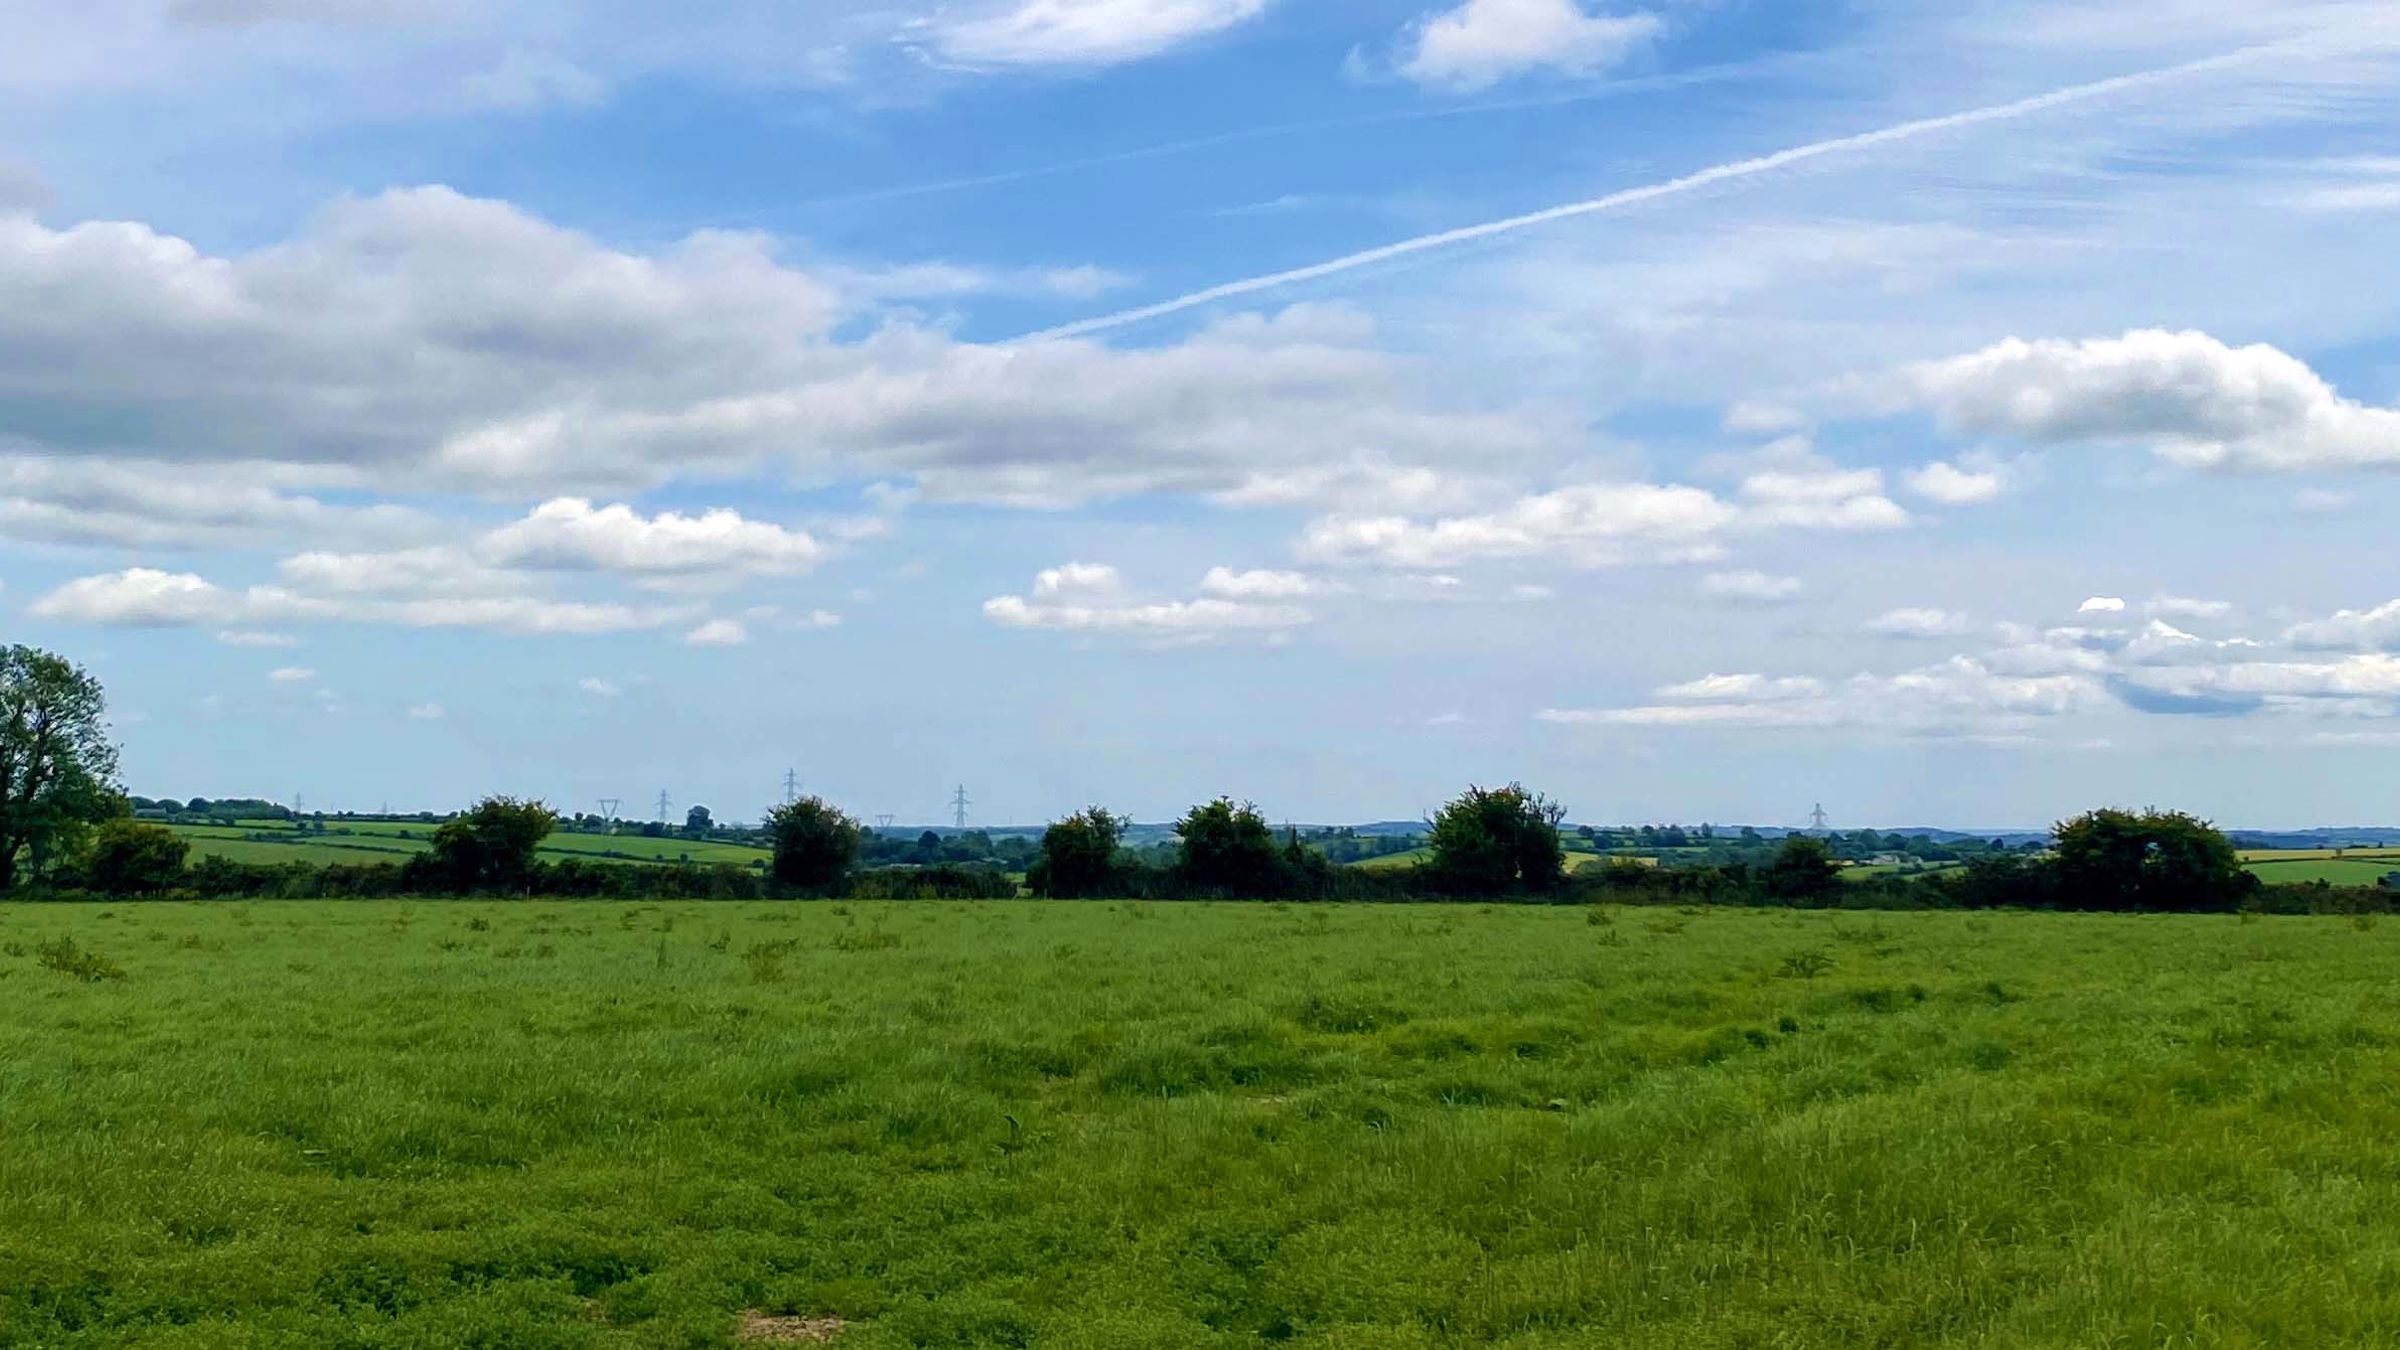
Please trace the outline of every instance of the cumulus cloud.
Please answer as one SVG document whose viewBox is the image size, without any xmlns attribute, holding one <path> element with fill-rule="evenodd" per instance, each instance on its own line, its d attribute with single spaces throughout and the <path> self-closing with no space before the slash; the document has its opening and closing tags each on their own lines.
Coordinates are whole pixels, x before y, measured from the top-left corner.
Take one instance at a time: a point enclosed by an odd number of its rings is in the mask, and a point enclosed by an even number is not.
<svg viewBox="0 0 2400 1350">
<path fill-rule="evenodd" d="M 1304 573 L 1289 571 L 1259 570 L 1237 571 L 1221 566 L 1210 569 L 1201 582 L 1201 592 L 1206 595 L 1233 600 L 1284 600 L 1305 598 L 1317 592 L 1320 584 Z"/>
<path fill-rule="evenodd" d="M 726 647 L 746 644 L 749 639 L 748 629 L 738 621 L 722 618 L 706 620 L 686 633 L 683 640 L 689 645 L 707 647 Z"/>
<path fill-rule="evenodd" d="M 1846 531 L 1889 530 L 1909 525 L 1909 513 L 1886 495 L 1882 472 L 1874 469 L 1843 470 L 1830 467 L 1774 469 L 1752 474 L 1743 480 L 1739 489 L 1743 524 L 1748 527 Z"/>
<path fill-rule="evenodd" d="M 581 691 L 598 698 L 613 699 L 621 697 L 624 691 L 620 685 L 612 681 L 598 677 L 585 677 L 579 681 L 578 686 Z"/>
<path fill-rule="evenodd" d="M 1925 607 L 1904 607 L 1890 610 L 1870 620 L 1865 626 L 1867 631 L 1878 635 L 1914 638 L 1933 638 L 1957 635 L 1971 630 L 1972 622 L 1968 616 L 1954 611 Z"/>
<path fill-rule="evenodd" d="M 1969 505 L 1987 503 L 2004 495 L 2008 485 L 2006 475 L 1997 468 L 1968 468 L 1947 462 L 1934 462 L 1909 471 L 1904 480 L 1909 491 L 1915 495 L 1943 505 Z"/>
<path fill-rule="evenodd" d="M 269 543 L 321 539 L 398 541 L 428 536 L 436 524 L 417 511 L 394 505 L 338 506 L 283 490 L 277 480 L 291 475 L 273 465 L 195 467 L 115 463 L 103 460 L 19 454 L 0 456 L 0 537 L 61 544 L 184 549 L 258 546 Z"/>
<path fill-rule="evenodd" d="M 597 508 L 581 498 L 560 498 L 542 504 L 523 520 L 492 532 L 483 539 L 478 552 L 494 565 L 564 570 L 597 570 L 652 577 L 801 574 L 814 569 L 826 550 L 808 534 L 749 519 L 730 509 L 716 509 L 694 517 L 670 511 L 648 518 L 621 504 Z"/>
<path fill-rule="evenodd" d="M 2133 442 L 2146 444 L 2163 458 L 2186 467 L 2259 471 L 2322 470 L 2400 464 L 2400 410 L 2372 406 L 2344 397 L 2302 361 L 2270 345 L 2232 347 L 2203 332 L 2138 330 L 2121 337 L 2078 341 L 2010 339 L 1969 355 L 1911 366 L 1901 377 L 1902 401 L 1926 407 L 1954 430 L 2048 443 Z"/>
<path fill-rule="evenodd" d="M 1665 27 L 1657 15 L 1642 12 L 1620 15 L 1590 13 L 1576 0 L 1468 0 L 1457 8 L 1425 17 L 1403 39 L 1397 67 L 1401 75 L 1421 85 L 1457 92 L 1473 92 L 1518 75 L 1542 70 L 1579 77 L 1602 73 L 1654 42 Z"/>
<path fill-rule="evenodd" d="M 2013 676 L 1998 673 L 1970 656 L 1889 676 L 1862 674 L 1833 685 L 1805 677 L 1718 676 L 1661 691 L 1661 702 L 1618 708 L 1544 710 L 1539 720 L 1573 726 L 1816 730 L 1858 728 L 1921 736 L 1976 736 L 2018 730 L 2043 720 L 2106 705 L 2108 697 L 2104 683 L 2091 675 Z"/>
<path fill-rule="evenodd" d="M 2126 601 L 2120 597 L 2106 596 L 2093 596 L 2083 601 L 2078 607 L 2078 614 L 2098 614 L 2123 613 L 2128 607 Z"/>
<path fill-rule="evenodd" d="M 520 596 L 441 596 L 416 598 L 306 596 L 284 587 L 255 586 L 240 590 L 223 588 L 196 575 L 138 567 L 69 581 L 37 600 L 31 610 L 38 617 L 66 622 L 123 627 L 219 627 L 296 622 L 355 622 L 417 627 L 485 629 L 523 635 L 594 635 L 660 627 L 682 618 L 684 611 Z"/>
<path fill-rule="evenodd" d="M 1308 524 L 1298 547 L 1302 558 L 1329 564 L 1366 564 L 1409 569 L 1443 568 L 1473 561 L 1549 558 L 1580 567 L 1608 567 L 1627 563 L 1707 560 L 1721 553 L 1720 535 L 1740 517 L 1736 508 L 1703 489 L 1638 483 L 1576 485 L 1524 498 L 1497 512 L 1422 521 L 1400 516 L 1330 516 Z"/>
<path fill-rule="evenodd" d="M 1132 594 L 1115 568 L 1106 565 L 1075 563 L 1038 573 L 1031 595 L 994 597 L 982 606 L 986 618 L 1004 627 L 1134 635 L 1169 642 L 1208 641 L 1241 634 L 1273 638 L 1314 621 L 1308 610 L 1253 591 L 1236 599 L 1219 592 L 1190 599 L 1146 599 Z M 1236 591 L 1259 584 L 1254 579 L 1279 575 L 1270 573 L 1233 573 L 1221 568 L 1211 572 L 1208 579 L 1230 583 Z M 1270 582 L 1263 587 L 1271 592 L 1279 583 Z"/>
<path fill-rule="evenodd" d="M 268 466 L 340 477 L 346 487 L 464 487 L 586 499 L 650 487 L 679 475 L 784 470 L 823 482 L 857 478 L 915 481 L 929 498 L 1052 507 L 1141 493 L 1230 494 L 1267 491 L 1301 444 L 1316 464 L 1511 465 L 1537 460 L 1575 430 L 1564 414 L 1437 406 L 1411 363 L 1378 349 L 1372 325 L 1354 312 L 1321 305 L 1226 319 L 1174 344 L 1127 350 L 1068 340 L 977 346 L 900 317 L 847 338 L 840 325 L 859 314 L 836 285 L 784 262 L 764 235 L 704 231 L 654 252 L 616 250 L 510 206 L 433 186 L 335 202 L 286 243 L 220 256 L 134 222 L 91 222 L 54 230 L 25 215 L 0 215 L 0 438 L 53 460 Z M 121 524 L 146 514 L 138 498 L 112 509 Z M 1285 502 L 1311 491 L 1285 478 Z"/>
<path fill-rule="evenodd" d="M 968 17 L 935 22 L 927 33 L 931 48 L 946 60 L 973 66 L 1042 66 L 1103 65 L 1142 60 L 1254 19 L 1266 11 L 1271 0 L 1011 0 Z"/>
<path fill-rule="evenodd" d="M 1722 604 L 1758 606 L 1769 606 L 1785 604 L 1797 599 L 1806 588 L 1800 578 L 1774 575 L 1754 570 L 1740 570 L 1708 574 L 1699 581 L 1698 590 L 1703 598 Z"/>
<path fill-rule="evenodd" d="M 2220 619 L 2231 613 L 2233 608 L 2230 602 L 2169 595 L 2160 595 L 2152 598 L 2144 604 L 2147 613 L 2158 616 L 2197 619 Z"/>
<path fill-rule="evenodd" d="M 307 667 L 283 667 L 271 671 L 268 676 L 270 682 L 280 684 L 292 684 L 314 682 L 317 672 Z"/>
<path fill-rule="evenodd" d="M 2379 651 L 2400 649 L 2400 599 L 2368 609 L 2344 609 L 2327 618 L 2293 625 L 2284 636 L 2291 645 L 2303 651 Z"/>
</svg>

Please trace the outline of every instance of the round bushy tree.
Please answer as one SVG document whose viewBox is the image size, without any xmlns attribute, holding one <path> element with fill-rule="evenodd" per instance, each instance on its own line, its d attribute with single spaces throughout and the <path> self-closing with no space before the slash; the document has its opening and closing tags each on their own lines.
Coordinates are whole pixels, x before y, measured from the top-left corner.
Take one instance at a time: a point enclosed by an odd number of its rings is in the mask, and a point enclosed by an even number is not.
<svg viewBox="0 0 2400 1350">
<path fill-rule="evenodd" d="M 1541 795 L 1514 783 L 1499 789 L 1471 788 L 1443 808 L 1431 822 L 1429 879 L 1437 888 L 1456 894 L 1495 895 L 1518 891 L 1548 892 L 1564 881 L 1564 852 L 1558 829 L 1565 811 Z"/>
<path fill-rule="evenodd" d="M 1254 805 L 1221 798 L 1192 808 L 1174 828 L 1181 844 L 1176 869 L 1180 881 L 1195 890 L 1242 898 L 1276 897 L 1287 889 L 1283 854 L 1277 844 L 1274 832 Z"/>
<path fill-rule="evenodd" d="M 1768 897 L 1788 904 L 1809 905 L 1823 904 L 1838 891 L 1842 866 L 1825 840 L 1805 835 L 1795 834 L 1787 837 L 1782 847 L 1761 875 L 1761 887 Z"/>
<path fill-rule="evenodd" d="M 767 816 L 766 829 L 773 846 L 772 876 L 781 884 L 807 890 L 828 891 L 838 885 L 851 868 L 859 852 L 862 834 L 858 821 L 818 797 L 809 796 L 776 808 Z"/>
<path fill-rule="evenodd" d="M 435 830 L 427 857 L 429 866 L 449 889 L 461 892 L 486 890 L 518 893 L 530 889 L 539 845 L 555 828 L 559 817 L 542 802 L 496 795 L 483 800 L 470 810 L 443 823 Z"/>
<path fill-rule="evenodd" d="M 171 829 L 119 817 L 102 824 L 94 838 L 89 866 L 90 879 L 95 888 L 113 895 L 148 895 L 171 889 L 182 881 L 189 844 Z"/>
<path fill-rule="evenodd" d="M 2209 910 L 2233 909 L 2258 888 L 2257 878 L 2247 872 L 2229 838 L 2205 822 L 2181 812 L 2102 809 L 2059 824 L 2054 831 L 2053 864 L 2059 901 L 2072 908 L 2109 909 Z"/>
<path fill-rule="evenodd" d="M 1109 895 L 1118 882 L 1117 853 L 1127 821 L 1096 805 L 1051 824 L 1042 835 L 1037 856 L 1027 870 L 1027 887 L 1036 895 L 1066 899 L 1092 898 Z"/>
</svg>

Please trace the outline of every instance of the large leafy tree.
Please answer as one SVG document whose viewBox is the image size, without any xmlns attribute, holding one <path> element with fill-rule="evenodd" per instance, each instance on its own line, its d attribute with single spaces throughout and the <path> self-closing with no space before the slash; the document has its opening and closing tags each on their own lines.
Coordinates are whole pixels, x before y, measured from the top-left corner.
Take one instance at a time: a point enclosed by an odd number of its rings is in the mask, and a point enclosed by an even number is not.
<svg viewBox="0 0 2400 1350">
<path fill-rule="evenodd" d="M 2055 828 L 2053 852 L 2058 898 L 2067 907 L 2098 909 L 2213 910 L 2235 908 L 2259 886 L 2229 839 L 2207 823 L 2185 813 L 2103 809 L 2061 823 Z"/>
<path fill-rule="evenodd" d="M 1117 854 L 1127 821 L 1096 805 L 1051 824 L 1042 835 L 1037 856 L 1028 869 L 1027 885 L 1035 894 L 1052 898 L 1077 899 L 1104 896 L 1114 891 L 1118 876 Z"/>
<path fill-rule="evenodd" d="M 123 802 L 116 785 L 117 753 L 102 722 L 106 701 L 99 681 L 63 658 L 24 645 L 0 647 L 0 890 L 17 883 L 21 860 L 37 875 L 61 850 L 61 845 L 121 811 Z"/>
<path fill-rule="evenodd" d="M 1436 886 L 1456 894 L 1495 895 L 1518 891 L 1545 892 L 1556 888 L 1564 879 L 1564 854 L 1559 828 L 1565 809 L 1516 783 L 1499 789 L 1472 787 L 1437 813 L 1430 829 L 1430 879 Z"/>
<path fill-rule="evenodd" d="M 1842 866 L 1826 840 L 1793 833 L 1761 875 L 1762 888 L 1769 897 L 1791 904 L 1816 905 L 1825 903 L 1838 892 Z"/>
<path fill-rule="evenodd" d="M 100 826 L 92 847 L 88 870 L 93 887 L 112 895 L 147 895 L 170 889 L 183 880 L 189 845 L 184 838 L 169 828 L 119 817 Z"/>
<path fill-rule="evenodd" d="M 768 815 L 765 826 L 773 847 L 772 875 L 782 884 L 812 890 L 829 890 L 842 880 L 857 857 L 861 843 L 861 830 L 857 820 L 813 795 L 778 807 Z"/>
</svg>

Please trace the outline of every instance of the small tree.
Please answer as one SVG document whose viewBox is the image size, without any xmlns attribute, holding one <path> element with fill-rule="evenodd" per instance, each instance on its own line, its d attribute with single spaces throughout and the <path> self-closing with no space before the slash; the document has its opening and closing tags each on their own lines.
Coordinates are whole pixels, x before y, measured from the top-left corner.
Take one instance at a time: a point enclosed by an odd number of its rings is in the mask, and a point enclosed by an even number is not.
<svg viewBox="0 0 2400 1350">
<path fill-rule="evenodd" d="M 818 797 L 809 796 L 776 808 L 767 818 L 766 829 L 773 847 L 772 875 L 781 884 L 809 890 L 826 892 L 838 884 L 852 866 L 861 845 L 861 831 L 857 821 Z"/>
<path fill-rule="evenodd" d="M 1284 860 L 1273 831 L 1252 803 L 1237 804 L 1223 797 L 1191 809 L 1174 828 L 1181 844 L 1175 871 L 1187 886 L 1244 898 L 1272 897 L 1285 891 Z"/>
<path fill-rule="evenodd" d="M 686 835 L 696 838 L 705 837 L 713 827 L 713 819 L 711 811 L 705 805 L 694 805 L 687 813 L 685 828 Z"/>
<path fill-rule="evenodd" d="M 1761 874 L 1761 887 L 1768 897 L 1786 903 L 1808 905 L 1823 903 L 1838 891 L 1841 865 L 1825 840 L 1795 833 L 1787 837 L 1781 849 Z"/>
<path fill-rule="evenodd" d="M 59 656 L 25 646 L 0 647 L 0 891 L 16 883 L 20 854 L 26 857 L 37 876 L 62 850 L 61 845 L 123 810 L 114 782 L 118 759 L 102 721 L 106 700 L 97 680 Z"/>
<path fill-rule="evenodd" d="M 1564 852 L 1558 831 L 1565 809 L 1516 783 L 1500 789 L 1472 787 L 1436 814 L 1430 830 L 1430 880 L 1441 889 L 1462 895 L 1502 894 L 1514 891 L 1548 892 L 1564 880 Z"/>
<path fill-rule="evenodd" d="M 429 853 L 430 865 L 449 889 L 462 892 L 482 890 L 521 891 L 529 888 L 539 845 L 556 827 L 558 816 L 540 801 L 493 795 L 436 828 Z"/>
<path fill-rule="evenodd" d="M 94 841 L 88 870 L 94 888 L 114 895 L 147 895 L 171 889 L 183 879 L 189 844 L 171 829 L 120 817 L 101 824 Z"/>
<path fill-rule="evenodd" d="M 1035 894 L 1051 898 L 1076 899 L 1104 896 L 1116 888 L 1118 873 L 1116 857 L 1127 821 L 1096 805 L 1051 824 L 1042 835 L 1037 856 L 1027 870 L 1028 888 Z"/>
</svg>

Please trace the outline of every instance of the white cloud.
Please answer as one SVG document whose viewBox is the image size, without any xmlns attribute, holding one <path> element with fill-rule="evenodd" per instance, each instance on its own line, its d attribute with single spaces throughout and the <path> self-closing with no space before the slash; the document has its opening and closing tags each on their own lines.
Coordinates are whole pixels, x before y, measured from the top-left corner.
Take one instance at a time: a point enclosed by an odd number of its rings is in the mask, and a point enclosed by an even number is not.
<svg viewBox="0 0 2400 1350">
<path fill-rule="evenodd" d="M 1762 606 L 1780 605 L 1796 600 L 1806 588 L 1800 578 L 1772 575 L 1752 569 L 1709 574 L 1701 579 L 1698 589 L 1703 598 L 1723 604 Z"/>
<path fill-rule="evenodd" d="M 1886 530 L 1904 527 L 1911 522 L 1907 511 L 1884 495 L 1884 480 L 1880 469 L 1845 470 L 1827 467 L 1774 469 L 1752 474 L 1741 482 L 1742 524 L 1749 528 L 1785 528 L 1844 531 Z"/>
<path fill-rule="evenodd" d="M 291 648 L 299 645 L 296 638 L 288 634 L 254 630 L 229 629 L 218 632 L 216 636 L 218 641 L 230 646 L 252 648 Z"/>
<path fill-rule="evenodd" d="M 411 720 L 431 721 L 442 720 L 446 715 L 446 709 L 438 702 L 425 702 L 410 707 L 407 711 L 407 715 Z"/>
<path fill-rule="evenodd" d="M 1822 697 L 1828 690 L 1823 681 L 1807 677 L 1770 677 L 1754 673 L 1731 675 L 1711 674 L 1692 681 L 1660 688 L 1655 692 L 1659 698 L 1679 702 L 1778 702 Z"/>
<path fill-rule="evenodd" d="M 1003 596 L 986 601 L 982 609 L 988 619 L 1005 627 L 1145 636 L 1162 641 L 1205 641 L 1237 634 L 1276 637 L 1314 621 L 1308 610 L 1289 604 L 1211 594 L 1188 600 L 1148 600 L 1132 595 L 1113 566 L 1077 563 L 1039 573 L 1031 597 Z M 1255 577 L 1262 574 L 1227 574 L 1228 577 Z"/>
<path fill-rule="evenodd" d="M 1403 38 L 1407 50 L 1397 63 L 1400 74 L 1420 84 L 1460 92 L 1474 92 L 1516 75 L 1543 70 L 1582 77 L 1607 71 L 1655 40 L 1665 28 L 1654 13 L 1590 14 L 1575 0 L 1468 0 L 1458 8 L 1424 18 Z"/>
<path fill-rule="evenodd" d="M 2160 595 L 2146 602 L 2145 611 L 2153 615 L 2194 619 L 2216 619 L 2225 617 L 2232 612 L 2233 607 L 2230 602 L 2168 595 Z"/>
<path fill-rule="evenodd" d="M 732 619 L 717 618 L 705 621 L 686 633 L 684 639 L 687 644 L 706 647 L 726 647 L 747 644 L 750 635 L 743 624 Z"/>
<path fill-rule="evenodd" d="M 2346 492 L 2321 488 L 2306 488 L 2295 493 L 2292 500 L 2293 509 L 2303 514 L 2316 515 L 2338 514 L 2349 509 L 2355 503 L 2353 495 Z"/>
<path fill-rule="evenodd" d="M 317 674 L 315 670 L 303 667 L 283 667 L 271 671 L 267 677 L 270 682 L 280 684 L 292 684 L 314 682 Z"/>
<path fill-rule="evenodd" d="M 2309 651 L 2376 651 L 2400 649 L 2400 599 L 2365 610 L 2343 609 L 2329 618 L 2300 623 L 2290 628 L 2285 635 L 2286 642 L 2299 649 Z"/>
<path fill-rule="evenodd" d="M 1720 554 L 1719 535 L 1739 519 L 1737 510 L 1703 489 L 1638 483 L 1576 485 L 1522 499 L 1498 512 L 1425 521 L 1396 516 L 1321 518 L 1308 525 L 1298 546 L 1301 557 L 1317 562 L 1417 569 L 1448 567 L 1472 561 L 1547 558 L 1586 568 L 1641 562 L 1706 560 Z"/>
<path fill-rule="evenodd" d="M 1988 503 L 2004 495 L 2008 485 L 2006 475 L 1998 469 L 1970 469 L 1946 462 L 1934 462 L 1909 471 L 1904 480 L 1909 491 L 1918 496 L 1945 505 L 1966 505 Z"/>
<path fill-rule="evenodd" d="M 1190 41 L 1229 29 L 1263 14 L 1271 0 L 1009 0 L 1006 4 L 971 18 L 937 21 L 928 33 L 934 50 L 950 61 L 975 66 L 1107 65 L 1150 58 Z"/>
<path fill-rule="evenodd" d="M 652 577 L 790 575 L 811 571 L 825 556 L 825 548 L 808 534 L 749 519 L 730 509 L 715 509 L 693 517 L 670 511 L 646 518 L 621 503 L 597 508 L 582 498 L 562 498 L 543 503 L 524 519 L 489 533 L 477 551 L 494 565 L 565 570 L 589 569 Z"/>
<path fill-rule="evenodd" d="M 1905 607 L 1890 610 L 1868 621 L 1865 627 L 1868 632 L 1880 635 L 1915 638 L 1932 638 L 1958 635 L 1971 630 L 1972 622 L 1967 615 L 1937 608 Z"/>
<path fill-rule="evenodd" d="M 412 627 L 453 627 L 486 629 L 523 635 L 595 635 L 659 627 L 679 620 L 684 611 L 517 596 L 475 596 L 404 599 L 306 596 L 282 587 L 254 586 L 240 592 L 223 588 L 196 575 L 141 567 L 71 580 L 36 601 L 31 611 L 39 617 L 69 622 L 118 627 L 216 627 L 306 621 L 378 623 Z"/>
<path fill-rule="evenodd" d="M 2002 675 L 1971 656 L 1890 676 L 1863 674 L 1834 686 L 1802 677 L 1717 677 L 1674 688 L 1682 693 L 1672 701 L 1622 708 L 1544 710 L 1538 719 L 1560 725 L 1618 727 L 1762 729 L 1863 729 L 1917 736 L 1975 736 L 2016 731 L 2041 720 L 2106 705 L 2105 689 L 2095 677 L 2077 674 L 2030 677 Z"/>
<path fill-rule="evenodd" d="M 620 685 L 612 681 L 598 677 L 585 677 L 578 682 L 578 688 L 583 692 L 599 698 L 612 699 L 622 697 L 624 690 Z"/>
<path fill-rule="evenodd" d="M 1204 595 L 1237 600 L 1284 600 L 1304 598 L 1317 592 L 1319 584 L 1306 574 L 1290 571 L 1259 570 L 1237 571 L 1222 566 L 1210 569 L 1202 580 L 1201 590 Z"/>
<path fill-rule="evenodd" d="M 2076 611 L 2080 614 L 2094 614 L 2123 613 L 2128 609 L 2127 602 L 2120 597 L 2106 596 L 2093 596 L 2081 602 Z"/>
<path fill-rule="evenodd" d="M 2143 442 L 2168 461 L 2189 467 L 2269 471 L 2325 470 L 2400 463 L 2400 410 L 2369 406 L 2343 397 L 2303 362 L 2269 345 L 2232 348 L 2205 333 L 2139 330 L 2111 339 L 2029 342 L 2013 338 L 1966 356 L 1915 365 L 1901 376 L 1905 401 L 1926 406 L 1954 430 L 2052 443 Z"/>
</svg>

